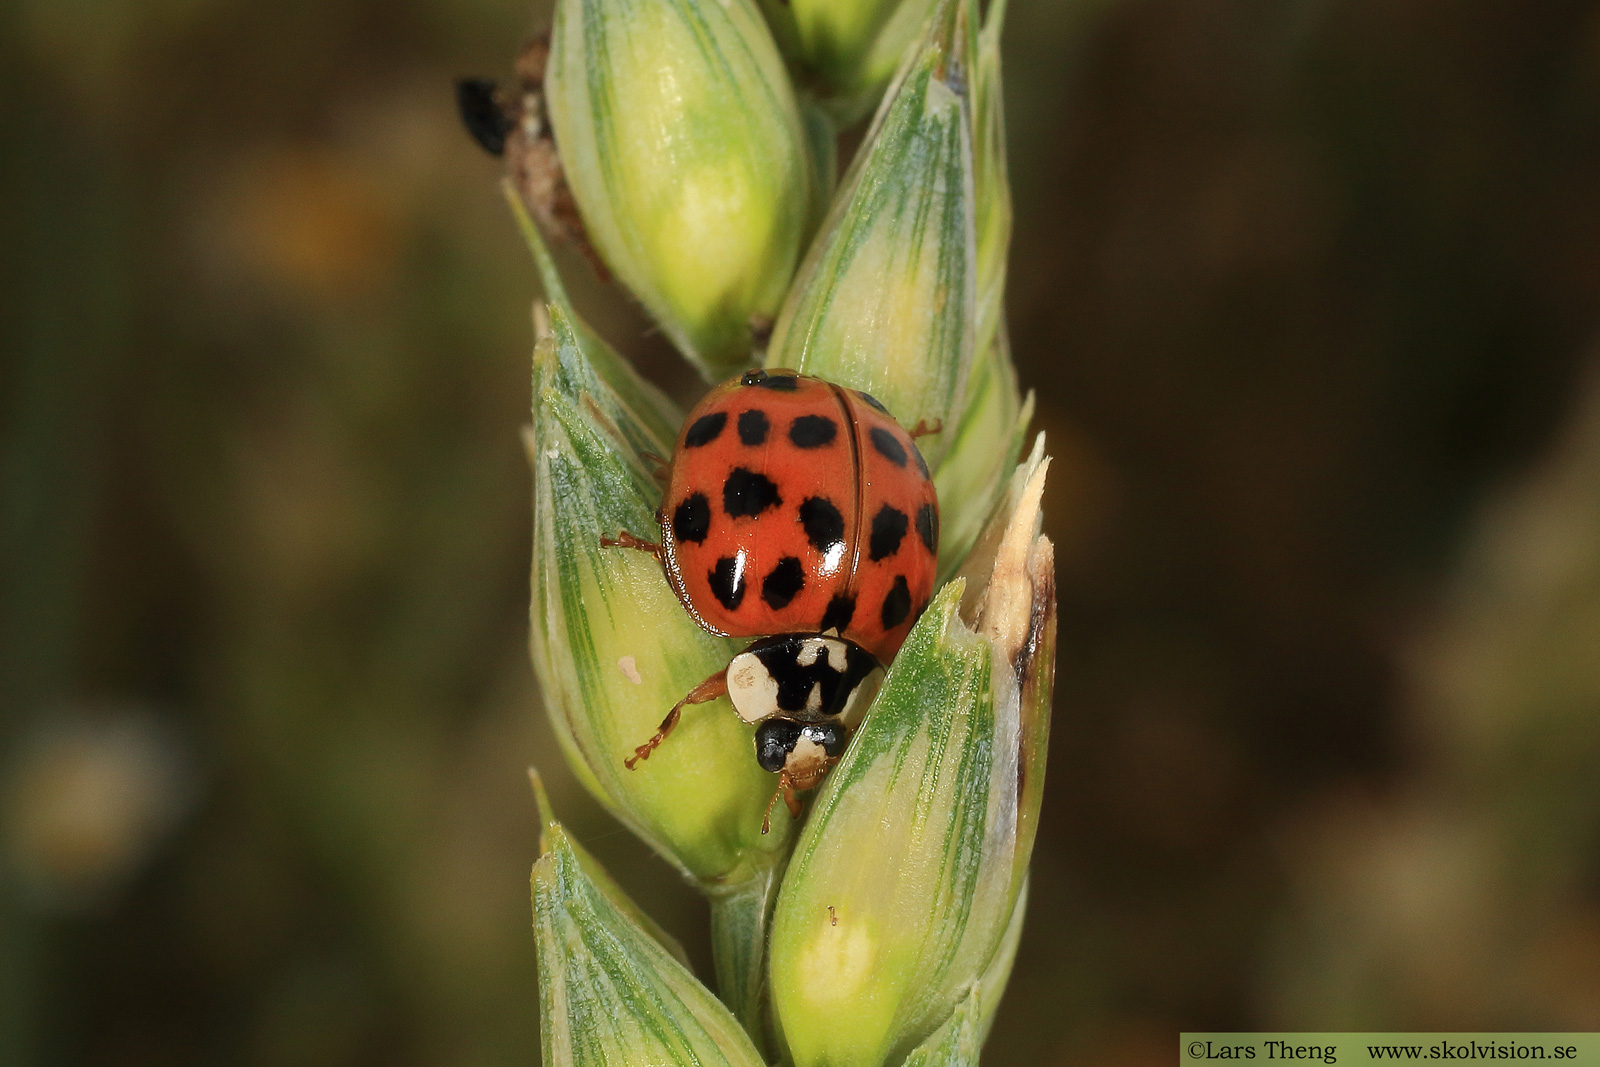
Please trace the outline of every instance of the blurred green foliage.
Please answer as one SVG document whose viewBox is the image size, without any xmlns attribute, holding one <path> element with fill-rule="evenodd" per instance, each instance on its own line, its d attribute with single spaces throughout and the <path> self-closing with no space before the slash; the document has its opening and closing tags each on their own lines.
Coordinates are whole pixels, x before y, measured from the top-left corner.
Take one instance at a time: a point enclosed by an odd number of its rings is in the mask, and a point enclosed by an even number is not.
<svg viewBox="0 0 1600 1067">
<path fill-rule="evenodd" d="M 571 829 L 709 972 L 702 904 L 580 794 L 558 760 L 526 666 L 528 477 L 515 430 L 527 417 L 534 273 L 498 195 L 496 170 L 455 126 L 450 78 L 508 71 L 514 49 L 549 13 L 498 0 L 442 3 L 17 0 L 0 21 L 0 708 L 6 861 L 0 888 L 0 1062 L 24 1064 L 526 1064 L 539 1044 L 526 880 L 538 833 L 522 765 L 537 760 Z M 1368 886 L 1384 842 L 1435 841 L 1433 880 L 1461 886 L 1491 868 L 1501 889 L 1462 914 L 1538 975 L 1523 1000 L 1494 1001 L 1494 1025 L 1595 1027 L 1597 894 L 1592 726 L 1547 700 L 1463 696 L 1449 664 L 1505 663 L 1502 681 L 1533 691 L 1598 641 L 1578 608 L 1513 633 L 1471 624 L 1455 563 L 1486 491 L 1531 469 L 1565 420 L 1600 298 L 1600 9 L 1588 2 L 1466 0 L 1012 0 L 1005 44 L 1016 225 L 1008 300 L 1013 352 L 1056 457 L 1045 526 L 1058 545 L 1061 649 L 1053 753 L 1025 933 L 986 1062 L 1169 1063 L 1177 1028 L 1321 1025 L 1307 1006 L 1385 997 L 1397 1027 L 1448 1021 L 1497 968 L 1419 969 L 1431 944 L 1415 907 L 1372 892 L 1355 908 L 1315 887 Z M 172 756 L 137 766 L 187 768 L 181 822 L 136 858 L 94 843 L 127 832 L 128 799 L 40 812 L 50 793 L 28 762 L 60 723 L 146 723 Z M 687 377 L 638 313 L 569 254 L 562 261 L 583 314 L 659 382 Z M 1314 985 L 1326 930 L 1367 950 L 1343 987 Z M 1574 520 L 1553 535 L 1581 560 L 1600 556 L 1595 525 Z M 71 844 L 24 854 L 39 827 L 71 827 Z M 1418 634 L 1472 651 L 1416 663 Z M 1553 494 L 1592 492 L 1592 481 L 1545 476 Z M 1530 752 L 1571 755 L 1560 774 Z"/>
</svg>

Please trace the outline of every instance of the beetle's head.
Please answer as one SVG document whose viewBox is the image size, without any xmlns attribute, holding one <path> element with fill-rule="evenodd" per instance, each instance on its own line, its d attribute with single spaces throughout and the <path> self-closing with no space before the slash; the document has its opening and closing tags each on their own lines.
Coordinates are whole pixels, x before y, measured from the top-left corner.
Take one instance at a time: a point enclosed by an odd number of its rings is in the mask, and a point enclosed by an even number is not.
<svg viewBox="0 0 1600 1067">
<path fill-rule="evenodd" d="M 802 791 L 814 787 L 844 750 L 848 740 L 848 730 L 844 723 L 836 720 L 803 723 L 789 717 L 777 716 L 759 723 L 755 735 L 756 758 L 762 768 L 771 772 L 786 772 L 792 787 Z"/>
</svg>

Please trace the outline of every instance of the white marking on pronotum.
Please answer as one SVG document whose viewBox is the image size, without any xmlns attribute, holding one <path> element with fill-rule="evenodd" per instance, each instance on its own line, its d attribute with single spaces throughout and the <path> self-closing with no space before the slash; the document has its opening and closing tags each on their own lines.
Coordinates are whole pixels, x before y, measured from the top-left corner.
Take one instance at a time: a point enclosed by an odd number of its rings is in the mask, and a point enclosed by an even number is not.
<svg viewBox="0 0 1600 1067">
<path fill-rule="evenodd" d="M 778 684 L 758 657 L 745 651 L 735 656 L 730 663 L 727 673 L 727 682 L 730 698 L 740 718 L 749 723 L 756 723 L 773 714 L 777 710 Z"/>
<path fill-rule="evenodd" d="M 800 666 L 811 666 L 815 664 L 825 651 L 828 666 L 837 673 L 844 673 L 848 662 L 846 648 L 842 640 L 824 637 L 804 639 L 796 656 L 796 663 Z"/>
<path fill-rule="evenodd" d="M 636 686 L 642 684 L 642 678 L 636 664 L 635 657 L 631 655 L 624 655 L 618 659 L 618 668 L 625 678 Z"/>
</svg>

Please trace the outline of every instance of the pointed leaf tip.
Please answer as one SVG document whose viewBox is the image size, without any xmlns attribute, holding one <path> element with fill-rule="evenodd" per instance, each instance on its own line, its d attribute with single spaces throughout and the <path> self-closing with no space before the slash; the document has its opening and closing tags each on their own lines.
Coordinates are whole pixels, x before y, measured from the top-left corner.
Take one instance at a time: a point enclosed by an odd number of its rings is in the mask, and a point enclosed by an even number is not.
<svg viewBox="0 0 1600 1067">
<path fill-rule="evenodd" d="M 570 312 L 571 303 L 548 246 L 511 181 L 508 177 L 501 182 L 502 191 L 522 235 L 534 260 L 547 301 Z"/>
<path fill-rule="evenodd" d="M 698 982 L 683 963 L 654 940 L 595 882 L 567 834 L 557 825 L 551 829 L 551 850 L 534 865 L 532 880 L 534 921 L 538 950 L 543 1060 L 549 1067 L 762 1067 L 761 1059 L 733 1016 Z"/>
<path fill-rule="evenodd" d="M 527 769 L 530 785 L 533 791 L 541 825 L 540 840 L 540 856 L 546 854 L 550 847 L 547 840 L 547 834 L 554 827 L 558 826 L 550 800 L 540 775 L 536 768 L 530 765 Z"/>
<path fill-rule="evenodd" d="M 536 890 L 541 871 L 552 872 L 555 863 L 545 864 L 557 852 L 574 858 L 582 872 L 619 912 L 674 958 L 687 965 L 688 959 L 682 946 L 632 900 L 599 861 L 570 835 L 556 817 L 540 776 L 535 768 L 529 766 L 528 773 L 541 817 L 540 858 L 535 864 L 533 877 Z"/>
</svg>

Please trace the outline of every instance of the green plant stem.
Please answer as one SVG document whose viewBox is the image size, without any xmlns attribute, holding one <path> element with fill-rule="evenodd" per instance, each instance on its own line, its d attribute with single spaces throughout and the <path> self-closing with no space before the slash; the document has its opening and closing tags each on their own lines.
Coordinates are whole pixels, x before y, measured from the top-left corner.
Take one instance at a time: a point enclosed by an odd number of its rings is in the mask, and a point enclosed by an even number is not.
<svg viewBox="0 0 1600 1067">
<path fill-rule="evenodd" d="M 765 951 L 768 924 L 786 863 L 778 862 L 741 883 L 710 888 L 712 950 L 719 994 L 760 1050 L 770 1058 L 770 1045 L 766 1029 Z"/>
</svg>

